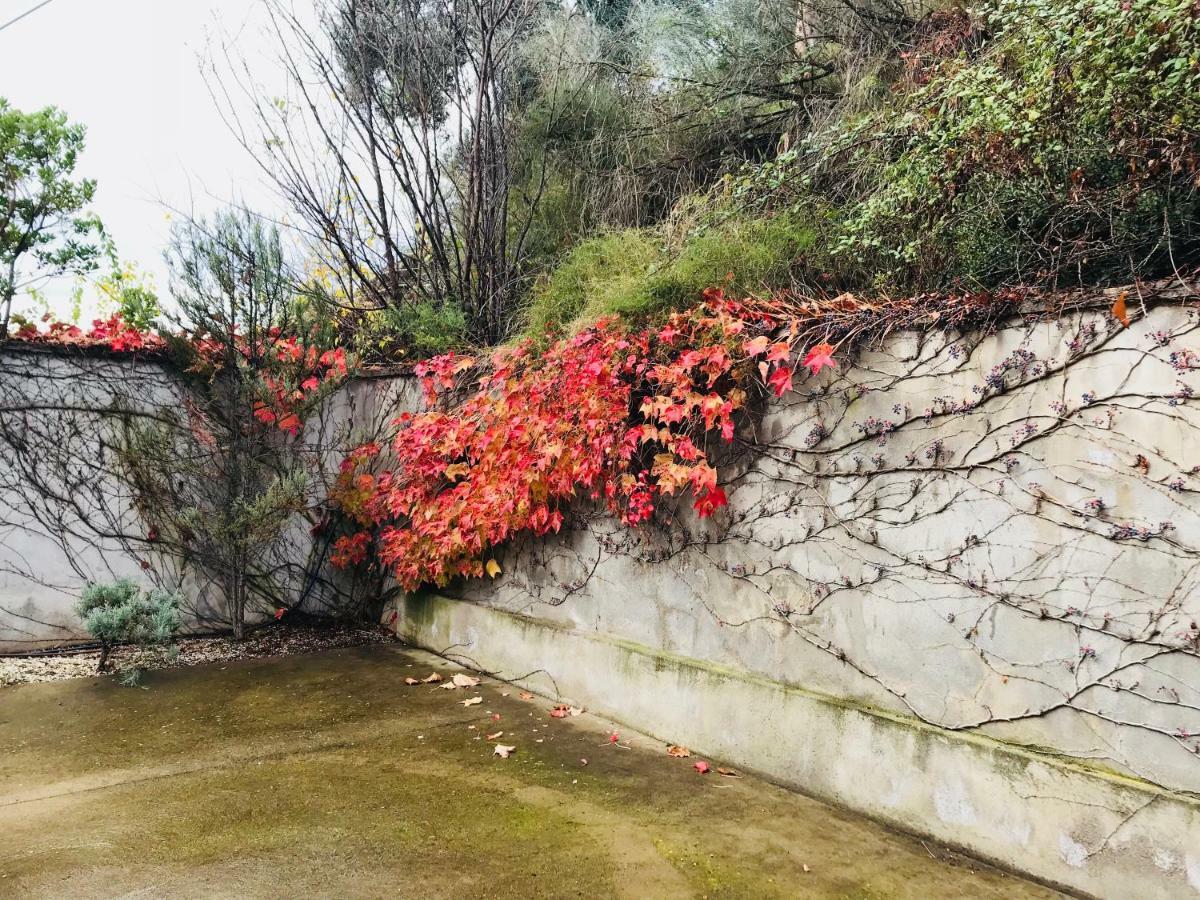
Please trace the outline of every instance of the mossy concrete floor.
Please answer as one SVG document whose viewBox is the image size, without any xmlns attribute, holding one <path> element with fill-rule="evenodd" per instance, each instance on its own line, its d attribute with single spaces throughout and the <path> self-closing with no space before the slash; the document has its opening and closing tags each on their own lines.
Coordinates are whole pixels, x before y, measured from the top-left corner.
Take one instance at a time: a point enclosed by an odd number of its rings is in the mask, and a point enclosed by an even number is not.
<svg viewBox="0 0 1200 900">
<path fill-rule="evenodd" d="M 101 679 L 0 688 L 0 897 L 298 896 L 459 898 L 612 897 L 1018 898 L 1055 896 L 1052 892 L 750 777 L 703 775 L 650 739 L 623 733 L 615 746 L 607 738 L 613 726 L 587 715 L 559 720 L 547 716 L 552 704 L 495 681 L 466 691 L 404 686 L 403 678 L 455 670 L 435 657 L 387 645 L 151 673 L 141 690 Z M 484 735 L 498 731 L 519 750 L 509 759 L 498 758 Z M 460 701 L 479 695 L 484 702 L 464 707 Z"/>
</svg>

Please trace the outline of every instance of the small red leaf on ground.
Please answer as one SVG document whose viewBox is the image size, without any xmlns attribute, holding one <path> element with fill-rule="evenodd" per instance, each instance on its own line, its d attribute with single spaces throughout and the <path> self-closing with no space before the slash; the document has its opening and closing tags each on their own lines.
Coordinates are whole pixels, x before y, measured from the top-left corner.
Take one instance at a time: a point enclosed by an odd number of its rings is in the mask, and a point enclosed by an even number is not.
<svg viewBox="0 0 1200 900">
<path fill-rule="evenodd" d="M 710 768 L 707 762 L 701 760 L 696 762 L 693 767 L 699 774 L 706 774 L 709 772 Z"/>
</svg>

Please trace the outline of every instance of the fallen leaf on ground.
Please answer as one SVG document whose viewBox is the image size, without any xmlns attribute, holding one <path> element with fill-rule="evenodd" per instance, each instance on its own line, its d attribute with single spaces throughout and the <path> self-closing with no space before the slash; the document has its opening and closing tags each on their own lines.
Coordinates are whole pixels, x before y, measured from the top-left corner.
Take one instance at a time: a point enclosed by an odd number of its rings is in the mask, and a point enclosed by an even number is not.
<svg viewBox="0 0 1200 900">
<path fill-rule="evenodd" d="M 497 744 L 494 748 L 494 755 L 506 759 L 516 750 L 516 746 L 512 746 Z"/>
<path fill-rule="evenodd" d="M 616 731 L 610 734 L 609 741 L 611 743 L 617 743 L 619 739 L 619 735 Z"/>
<path fill-rule="evenodd" d="M 577 707 L 569 707 L 569 712 L 570 716 L 575 717 L 580 715 L 584 712 L 583 708 Z"/>
<path fill-rule="evenodd" d="M 528 701 L 534 699 L 535 695 L 531 693 L 526 691 L 522 691 L 519 696 L 523 700 Z"/>
<path fill-rule="evenodd" d="M 736 778 L 741 777 L 741 773 L 733 769 L 722 767 L 718 767 L 717 771 L 719 775 Z"/>
<path fill-rule="evenodd" d="M 439 682 L 443 680 L 441 675 L 435 672 L 424 679 L 421 680 L 421 682 L 426 684 L 435 683 Z"/>
<path fill-rule="evenodd" d="M 492 715 L 492 719 L 498 721 L 501 719 L 501 715 L 497 713 Z"/>
<path fill-rule="evenodd" d="M 459 687 L 473 687 L 478 685 L 482 682 L 480 678 L 475 677 L 461 673 L 457 673 L 453 676 L 452 683 Z"/>
<path fill-rule="evenodd" d="M 405 684 L 411 686 L 418 685 L 421 683 L 420 680 L 411 677 L 407 677 L 403 680 Z"/>
<path fill-rule="evenodd" d="M 803 872 L 807 873 L 812 872 L 810 868 L 807 864 L 803 864 L 802 868 Z"/>
<path fill-rule="evenodd" d="M 581 758 L 579 763 L 583 766 L 587 766 L 588 764 L 588 759 L 586 758 Z"/>
<path fill-rule="evenodd" d="M 502 731 L 495 732 L 497 733 L 490 734 L 486 736 L 486 740 L 490 741 L 494 741 L 503 736 L 504 732 Z"/>
<path fill-rule="evenodd" d="M 461 701 L 461 705 L 466 707 L 482 703 L 484 699 L 480 696 L 477 696 Z"/>
<path fill-rule="evenodd" d="M 442 689 L 454 690 L 459 687 L 452 681 L 448 681 L 438 685 Z"/>
<path fill-rule="evenodd" d="M 672 757 L 677 758 L 686 758 L 691 756 L 690 750 L 685 747 L 676 745 L 672 745 L 667 748 L 667 754 Z"/>
<path fill-rule="evenodd" d="M 550 711 L 549 715 L 554 718 L 566 718 L 569 714 L 569 707 L 564 704 L 559 704 Z"/>
<path fill-rule="evenodd" d="M 694 765 L 695 770 L 700 774 L 708 774 L 710 766 L 704 761 L 697 761 Z"/>
</svg>

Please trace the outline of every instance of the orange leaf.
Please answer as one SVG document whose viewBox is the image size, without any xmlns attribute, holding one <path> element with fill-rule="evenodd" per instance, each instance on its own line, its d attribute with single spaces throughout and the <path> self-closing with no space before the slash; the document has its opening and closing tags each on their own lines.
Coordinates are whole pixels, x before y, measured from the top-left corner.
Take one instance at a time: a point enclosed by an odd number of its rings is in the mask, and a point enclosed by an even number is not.
<svg viewBox="0 0 1200 900">
<path fill-rule="evenodd" d="M 1127 312 L 1126 301 L 1126 292 L 1122 291 L 1118 296 L 1111 309 L 1112 314 L 1124 327 L 1128 327 L 1130 323 L 1130 319 Z"/>
</svg>

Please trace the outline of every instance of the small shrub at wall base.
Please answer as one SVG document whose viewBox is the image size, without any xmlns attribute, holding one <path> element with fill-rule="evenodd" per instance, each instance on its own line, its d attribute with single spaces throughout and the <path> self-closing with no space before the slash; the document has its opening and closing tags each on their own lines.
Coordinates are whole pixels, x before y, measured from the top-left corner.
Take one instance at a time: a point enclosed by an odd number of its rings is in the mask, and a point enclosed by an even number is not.
<svg viewBox="0 0 1200 900">
<path fill-rule="evenodd" d="M 98 672 L 105 671 L 112 646 L 119 644 L 130 644 L 142 646 L 162 646 L 170 642 L 181 625 L 180 608 L 182 600 L 179 594 L 160 589 L 144 590 L 128 578 L 109 583 L 91 583 L 86 586 L 75 609 L 88 632 L 102 644 Z M 121 674 L 123 683 L 135 684 L 139 675 L 135 669 Z"/>
</svg>

